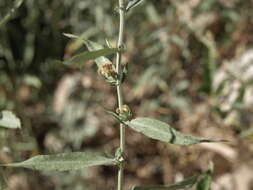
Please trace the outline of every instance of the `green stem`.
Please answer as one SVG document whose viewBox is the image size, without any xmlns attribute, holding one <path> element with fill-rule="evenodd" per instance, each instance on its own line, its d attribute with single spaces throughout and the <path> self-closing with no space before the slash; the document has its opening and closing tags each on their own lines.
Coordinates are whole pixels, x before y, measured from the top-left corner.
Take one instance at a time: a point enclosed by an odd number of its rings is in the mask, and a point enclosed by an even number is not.
<svg viewBox="0 0 253 190">
<path fill-rule="evenodd" d="M 123 44 L 124 31 L 125 19 L 125 11 L 124 0 L 119 0 L 119 8 L 120 22 L 119 29 L 118 44 L 118 48 L 122 48 Z M 119 165 L 118 176 L 118 186 L 117 190 L 123 190 L 124 178 L 124 164 L 123 162 Z M 118 106 L 119 110 L 122 110 L 123 103 L 123 99 L 122 88 L 120 79 L 118 79 L 117 84 L 117 90 Z M 120 124 L 120 145 L 121 153 L 123 154 L 125 150 L 125 126 L 122 124 Z M 116 62 L 116 69 L 119 77 L 120 76 L 122 75 L 121 58 L 121 52 L 119 52 L 117 53 Z"/>
</svg>

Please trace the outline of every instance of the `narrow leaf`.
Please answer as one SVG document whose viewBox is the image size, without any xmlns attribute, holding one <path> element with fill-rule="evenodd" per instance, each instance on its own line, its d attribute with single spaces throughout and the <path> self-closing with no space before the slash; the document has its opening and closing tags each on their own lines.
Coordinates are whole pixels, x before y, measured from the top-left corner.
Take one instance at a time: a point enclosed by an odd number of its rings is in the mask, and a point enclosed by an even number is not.
<svg viewBox="0 0 253 190">
<path fill-rule="evenodd" d="M 63 33 L 63 35 L 69 38 L 79 40 L 83 42 L 85 44 L 89 51 L 95 51 L 99 50 L 104 49 L 104 45 L 103 47 L 101 44 L 88 40 L 82 38 L 82 37 L 72 34 L 67 33 Z M 102 66 L 100 65 L 111 63 L 111 61 L 107 58 L 103 56 L 101 56 L 97 58 L 96 57 L 95 61 L 98 67 Z M 113 48 L 108 48 L 111 49 L 115 49 Z"/>
<path fill-rule="evenodd" d="M 176 183 L 172 185 L 164 186 L 158 186 L 142 187 L 137 187 L 137 186 L 132 188 L 131 190 L 174 190 L 188 188 L 192 187 L 197 181 L 198 177 L 199 176 L 195 176 L 188 178 L 180 182 Z"/>
<path fill-rule="evenodd" d="M 104 77 L 106 81 L 114 85 L 117 83 L 117 77 L 118 77 L 115 65 L 107 58 L 104 56 L 107 55 L 118 52 L 119 50 L 118 48 L 114 48 L 108 47 L 110 48 L 105 48 L 101 45 L 92 41 L 83 39 L 83 38 L 72 34 L 68 34 L 64 33 L 65 36 L 73 39 L 73 38 L 80 41 L 84 43 L 90 52 L 90 54 L 88 54 L 92 56 L 95 55 L 92 59 L 95 59 L 98 69 L 98 73 Z M 74 57 L 69 61 L 75 64 L 76 62 L 77 64 L 77 66 L 83 63 L 83 60 L 82 60 L 84 56 L 87 56 L 88 53 L 86 51 L 86 55 L 79 56 Z M 68 64 L 67 60 L 65 63 Z M 88 57 L 89 59 L 91 58 L 89 57 Z"/>
<path fill-rule="evenodd" d="M 120 116 L 115 113 L 111 111 L 106 110 L 107 113 L 111 115 L 120 122 L 120 123 L 125 124 L 122 120 Z"/>
<path fill-rule="evenodd" d="M 1 111 L 0 114 L 0 127 L 11 128 L 21 128 L 21 123 L 20 121 L 12 112 L 8 111 L 4 110 L 6 111 Z"/>
<path fill-rule="evenodd" d="M 16 0 L 14 3 L 13 8 L 10 10 L 9 11 L 3 18 L 3 19 L 0 20 L 0 27 L 8 22 L 16 11 L 21 5 L 23 2 L 23 0 Z"/>
<path fill-rule="evenodd" d="M 16 163 L 6 164 L 2 166 L 17 167 L 22 167 L 31 169 L 36 170 L 49 170 L 66 171 L 82 169 L 88 167 L 92 166 L 105 165 L 116 165 L 117 163 L 113 157 L 109 157 L 106 155 L 100 153 L 90 152 L 71 152 L 69 153 L 64 153 L 52 155 L 39 155 L 31 158 L 25 161 L 18 163 Z"/>
<path fill-rule="evenodd" d="M 207 171 L 203 174 L 202 173 L 202 178 L 198 181 L 196 186 L 196 190 L 209 190 L 211 189 L 212 175 L 212 170 L 210 169 Z"/>
<path fill-rule="evenodd" d="M 130 121 L 124 123 L 134 130 L 142 133 L 146 136 L 151 138 L 154 139 L 173 144 L 182 145 L 190 145 L 199 143 L 210 142 L 223 142 L 223 140 L 202 139 L 197 137 L 189 136 L 184 135 L 168 125 L 168 124 L 161 121 L 149 118 L 137 118 Z"/>
<path fill-rule="evenodd" d="M 116 74 L 116 68 L 114 64 L 107 58 L 104 56 L 102 56 L 95 59 L 96 65 L 97 63 L 98 70 L 102 71 L 104 70 L 103 66 L 107 65 L 111 65 L 111 71 L 114 71 Z M 84 41 L 84 42 L 87 47 L 89 51 L 95 51 L 100 49 L 104 47 L 103 46 L 97 43 L 87 40 Z M 116 84 L 117 80 L 116 81 L 115 76 L 108 74 L 102 74 L 108 82 L 112 84 Z M 114 49 L 116 48 L 111 48 Z M 117 50 L 118 52 L 118 49 Z"/>
<path fill-rule="evenodd" d="M 86 52 L 79 54 L 73 57 L 68 60 L 64 61 L 64 64 L 73 67 L 81 67 L 86 61 L 95 59 L 95 60 L 99 59 L 99 57 L 115 53 L 119 50 L 116 48 L 105 48 L 103 49 L 102 49 Z"/>
<path fill-rule="evenodd" d="M 68 33 L 63 33 L 63 35 L 69 38 L 76 39 L 78 39 L 78 41 L 80 37 L 76 35 Z M 82 39 L 81 38 L 81 40 L 82 40 Z"/>
<path fill-rule="evenodd" d="M 126 12 L 127 12 L 132 8 L 138 5 L 142 0 L 130 0 L 127 5 L 126 8 Z"/>
<path fill-rule="evenodd" d="M 6 190 L 7 188 L 7 184 L 4 176 L 2 170 L 0 170 L 0 190 Z"/>
<path fill-rule="evenodd" d="M 90 52 L 91 51 L 99 50 L 105 47 L 103 47 L 103 46 L 95 42 L 89 41 L 91 40 L 87 40 L 84 42 Z M 111 63 L 111 61 L 107 58 L 103 56 L 101 57 L 97 57 L 99 58 L 95 59 L 95 61 L 98 67 L 102 66 L 100 65 Z M 116 48 L 111 48 L 114 49 Z"/>
</svg>

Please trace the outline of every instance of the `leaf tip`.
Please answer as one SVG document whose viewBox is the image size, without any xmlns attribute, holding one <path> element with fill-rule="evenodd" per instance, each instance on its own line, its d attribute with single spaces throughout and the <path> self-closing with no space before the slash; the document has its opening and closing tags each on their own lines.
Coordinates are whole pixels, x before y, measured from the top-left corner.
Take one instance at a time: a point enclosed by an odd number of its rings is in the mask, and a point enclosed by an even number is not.
<svg viewBox="0 0 253 190">
<path fill-rule="evenodd" d="M 223 139 L 222 139 L 203 139 L 202 138 L 201 143 L 223 143 L 221 142 L 226 143 L 230 141 Z"/>
<path fill-rule="evenodd" d="M 79 37 L 73 34 L 67 33 L 63 33 L 62 32 L 63 36 L 70 38 L 75 38 L 75 39 L 79 38 Z"/>
</svg>

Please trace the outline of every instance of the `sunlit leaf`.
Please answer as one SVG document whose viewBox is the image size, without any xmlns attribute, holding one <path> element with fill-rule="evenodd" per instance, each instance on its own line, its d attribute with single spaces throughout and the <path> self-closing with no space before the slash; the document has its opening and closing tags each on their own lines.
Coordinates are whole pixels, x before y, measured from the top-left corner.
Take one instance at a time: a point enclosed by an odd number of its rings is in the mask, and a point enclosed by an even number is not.
<svg viewBox="0 0 253 190">
<path fill-rule="evenodd" d="M 25 75 L 23 79 L 24 83 L 31 86 L 39 89 L 42 85 L 42 83 L 40 79 L 36 76 L 32 75 Z"/>
<path fill-rule="evenodd" d="M 21 123 L 19 119 L 20 118 L 18 118 L 10 111 L 8 111 L 4 110 L 6 111 L 1 111 L 0 114 L 0 127 L 11 128 L 21 128 Z"/>
<path fill-rule="evenodd" d="M 66 171 L 82 169 L 88 167 L 92 166 L 107 165 L 116 165 L 117 163 L 114 158 L 100 153 L 88 152 L 71 152 L 69 153 L 64 153 L 52 155 L 39 155 L 31 158 L 25 161 L 18 163 L 16 163 L 6 164 L 2 166 L 17 167 L 22 167 L 31 169 L 36 170 L 49 170 Z"/>
<path fill-rule="evenodd" d="M 124 123 L 134 130 L 142 133 L 146 136 L 151 138 L 154 139 L 173 144 L 182 145 L 190 145 L 199 143 L 210 142 L 221 142 L 224 140 L 220 140 L 204 139 L 200 138 L 191 136 L 187 136 L 177 131 L 173 128 L 168 125 L 168 124 L 158 120 L 149 118 L 137 118 L 127 122 Z"/>
<path fill-rule="evenodd" d="M 75 39 L 79 39 L 80 37 L 76 35 L 68 33 L 63 33 L 63 35 L 69 38 Z"/>
<path fill-rule="evenodd" d="M 180 182 L 170 185 L 166 186 L 167 185 L 161 186 L 163 185 L 158 186 L 142 187 L 134 187 L 130 190 L 174 190 L 188 188 L 192 187 L 197 181 L 198 177 L 199 176 L 195 176 L 191 177 Z"/>
<path fill-rule="evenodd" d="M 99 57 L 115 53 L 119 50 L 116 48 L 104 48 L 102 49 L 92 51 L 88 51 L 77 55 L 73 57 L 68 60 L 64 61 L 64 64 L 73 67 L 80 67 L 84 65 L 86 61 L 91 60 L 95 60 L 100 59 Z"/>
</svg>

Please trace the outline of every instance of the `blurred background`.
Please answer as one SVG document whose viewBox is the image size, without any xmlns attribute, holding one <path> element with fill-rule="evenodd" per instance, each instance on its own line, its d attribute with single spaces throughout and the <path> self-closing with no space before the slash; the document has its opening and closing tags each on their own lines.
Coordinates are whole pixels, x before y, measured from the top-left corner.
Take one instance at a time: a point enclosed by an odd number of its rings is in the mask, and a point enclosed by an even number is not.
<svg viewBox="0 0 253 190">
<path fill-rule="evenodd" d="M 125 189 L 129 189 L 132 185 L 170 184 L 174 182 L 206 170 L 212 161 L 214 165 L 212 190 L 253 190 L 253 85 L 253 0 L 146 0 L 137 7 L 127 13 L 125 38 L 127 50 L 123 56 L 123 62 L 129 65 L 128 77 L 124 85 L 125 103 L 130 106 L 135 116 L 148 116 L 164 121 L 183 133 L 203 137 L 228 139 L 230 143 L 206 144 L 183 147 L 165 144 L 145 137 L 127 128 L 127 156 Z M 85 63 L 81 70 L 69 69 L 58 62 L 87 49 L 79 43 L 64 37 L 62 33 L 73 33 L 106 45 L 105 38 L 112 44 L 116 44 L 118 29 L 117 0 L 25 0 L 8 22 L 0 27 L 0 109 L 13 110 L 22 120 L 22 130 L 0 130 L 0 163 L 6 163 L 24 160 L 38 154 L 50 154 L 71 151 L 95 150 L 113 153 L 119 144 L 119 135 L 118 122 L 105 112 L 105 110 L 115 110 L 117 106 L 115 89 L 97 75 L 96 66 L 92 61 Z M 40 172 L 23 169 L 4 168 L 4 174 L 10 190 L 79 190 L 83 189 L 92 190 L 98 189 L 109 190 L 115 189 L 116 183 L 117 167 L 95 167 L 84 171 L 66 172 Z M 0 19 L 13 8 L 14 0 L 0 0 Z"/>
</svg>

